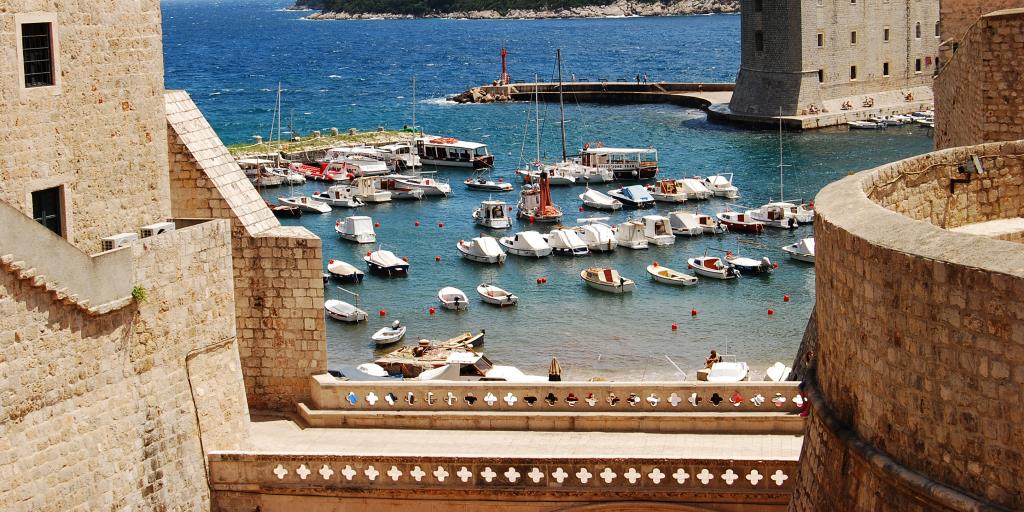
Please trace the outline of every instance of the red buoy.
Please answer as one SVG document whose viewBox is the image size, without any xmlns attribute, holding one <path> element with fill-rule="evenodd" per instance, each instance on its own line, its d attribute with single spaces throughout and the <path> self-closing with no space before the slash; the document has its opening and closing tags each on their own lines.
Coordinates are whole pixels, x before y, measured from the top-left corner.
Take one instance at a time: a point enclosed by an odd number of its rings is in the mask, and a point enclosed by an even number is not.
<svg viewBox="0 0 1024 512">
<path fill-rule="evenodd" d="M 507 208 L 509 212 L 513 211 L 513 208 L 510 204 Z"/>
<path fill-rule="evenodd" d="M 441 261 L 441 257 L 438 255 L 439 256 L 435 256 L 435 260 L 436 262 L 440 262 Z"/>
<path fill-rule="evenodd" d="M 430 307 L 429 310 L 429 314 L 431 315 L 435 315 L 436 311 L 437 310 L 433 307 Z"/>
<path fill-rule="evenodd" d="M 500 183 L 503 182 L 503 178 L 498 178 L 498 182 Z"/>
<path fill-rule="evenodd" d="M 779 269 L 779 264 L 777 263 L 773 263 L 773 268 L 777 269 L 778 267 Z"/>
<path fill-rule="evenodd" d="M 694 309 L 691 309 L 691 316 L 697 316 L 698 314 L 698 310 Z"/>
<path fill-rule="evenodd" d="M 380 227 L 380 223 L 378 222 L 376 222 L 374 226 L 376 227 L 374 228 L 378 228 Z"/>
<path fill-rule="evenodd" d="M 546 277 L 542 277 L 541 280 L 542 278 L 542 283 L 545 283 L 546 284 L 548 280 L 547 279 Z"/>
<path fill-rule="evenodd" d="M 539 277 L 535 279 L 537 284 L 541 284 L 543 282 L 542 278 Z"/>
<path fill-rule="evenodd" d="M 674 323 L 672 323 L 671 326 L 671 330 L 673 331 L 677 331 L 678 329 L 678 324 Z"/>
<path fill-rule="evenodd" d="M 379 316 L 384 317 L 386 316 L 386 310 L 382 309 L 380 310 L 379 311 Z"/>
<path fill-rule="evenodd" d="M 535 218 L 534 216 L 530 216 L 529 219 L 529 223 L 532 224 L 535 222 Z"/>
<path fill-rule="evenodd" d="M 330 259 L 329 262 L 329 264 L 331 264 L 335 263 L 335 260 L 334 259 Z"/>
<path fill-rule="evenodd" d="M 579 207 L 579 211 L 582 212 L 584 211 L 584 207 L 580 206 L 582 207 Z"/>
<path fill-rule="evenodd" d="M 404 262 L 408 263 L 408 258 L 407 256 L 403 256 L 402 259 Z"/>
<path fill-rule="evenodd" d="M 420 221 L 416 220 L 418 221 L 415 221 L 415 226 L 418 227 L 421 225 Z"/>
<path fill-rule="evenodd" d="M 784 295 L 783 300 L 785 302 L 789 302 L 791 299 L 792 298 L 788 295 Z"/>
<path fill-rule="evenodd" d="M 368 251 L 367 254 L 367 256 L 371 256 L 372 255 L 372 251 Z"/>
<path fill-rule="evenodd" d="M 774 309 L 769 308 L 767 311 L 767 313 L 769 316 L 774 315 L 775 312 Z"/>
<path fill-rule="evenodd" d="M 441 228 L 445 227 L 444 226 L 444 224 L 442 223 L 438 223 L 438 227 Z"/>
<path fill-rule="evenodd" d="M 661 266 L 660 265 L 658 261 L 654 261 L 652 264 L 652 266 L 657 267 Z"/>
</svg>

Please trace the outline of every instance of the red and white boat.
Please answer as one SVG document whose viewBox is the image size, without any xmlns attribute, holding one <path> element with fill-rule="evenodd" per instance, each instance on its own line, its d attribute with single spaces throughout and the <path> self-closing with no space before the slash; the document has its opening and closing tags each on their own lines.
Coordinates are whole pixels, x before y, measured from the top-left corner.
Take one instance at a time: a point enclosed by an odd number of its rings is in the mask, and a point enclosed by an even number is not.
<svg viewBox="0 0 1024 512">
<path fill-rule="evenodd" d="M 765 228 L 765 224 L 752 218 L 747 212 L 740 212 L 726 211 L 716 214 L 717 219 L 732 232 L 742 232 L 759 234 L 763 232 Z"/>
</svg>

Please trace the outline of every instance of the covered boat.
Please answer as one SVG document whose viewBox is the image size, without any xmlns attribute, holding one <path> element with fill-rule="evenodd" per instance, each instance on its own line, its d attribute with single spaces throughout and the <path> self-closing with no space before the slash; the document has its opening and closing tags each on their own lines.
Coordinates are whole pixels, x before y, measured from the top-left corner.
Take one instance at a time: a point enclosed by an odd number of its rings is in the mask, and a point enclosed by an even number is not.
<svg viewBox="0 0 1024 512">
<path fill-rule="evenodd" d="M 559 228 L 551 231 L 547 236 L 547 240 L 554 253 L 563 255 L 578 256 L 583 256 L 588 254 L 589 250 L 587 245 L 574 230 L 565 228 Z"/>
<path fill-rule="evenodd" d="M 692 258 L 688 259 L 688 267 L 693 270 L 698 274 L 706 277 L 723 280 L 734 279 L 739 277 L 739 272 L 730 264 L 717 257 L 704 255 L 703 257 Z"/>
<path fill-rule="evenodd" d="M 407 328 L 401 325 L 400 321 L 396 320 L 388 327 L 384 327 L 375 332 L 371 337 L 372 339 L 378 347 L 384 346 L 396 343 L 402 339 L 406 335 Z"/>
<path fill-rule="evenodd" d="M 654 200 L 659 202 L 678 203 L 684 202 L 688 199 L 688 195 L 677 184 L 675 180 L 666 179 L 660 180 L 653 184 L 646 186 Z"/>
<path fill-rule="evenodd" d="M 331 206 L 325 203 L 317 201 L 307 196 L 293 196 L 291 197 L 279 197 L 279 202 L 284 205 L 294 206 L 306 212 L 321 213 L 330 213 L 332 210 Z"/>
<path fill-rule="evenodd" d="M 519 299 L 517 296 L 495 285 L 483 283 L 476 288 L 478 294 L 484 302 L 502 307 L 507 306 L 513 306 L 517 304 Z"/>
<path fill-rule="evenodd" d="M 812 264 L 815 263 L 815 244 L 814 237 L 804 238 L 796 243 L 782 247 L 782 250 L 788 254 L 791 258 Z"/>
<path fill-rule="evenodd" d="M 635 220 L 624 222 L 615 227 L 616 238 L 618 245 L 632 249 L 647 249 L 649 245 L 649 241 L 644 234 L 644 227 L 642 223 Z"/>
<path fill-rule="evenodd" d="M 514 189 L 513 185 L 510 183 L 499 180 L 500 181 L 489 180 L 482 177 L 469 177 L 464 182 L 468 189 L 492 192 L 509 192 Z"/>
<path fill-rule="evenodd" d="M 704 234 L 704 229 L 700 224 L 697 215 L 693 213 L 679 211 L 669 213 L 668 217 L 673 234 L 687 236 L 698 236 Z"/>
<path fill-rule="evenodd" d="M 743 232 L 759 234 L 763 232 L 765 224 L 752 218 L 748 213 L 742 212 L 725 211 L 717 214 L 716 216 L 721 223 L 727 227 L 730 232 Z"/>
<path fill-rule="evenodd" d="M 592 267 L 583 270 L 580 274 L 582 280 L 590 287 L 601 291 L 618 294 L 629 293 L 635 290 L 635 282 L 630 279 L 622 277 L 614 268 L 598 267 Z"/>
<path fill-rule="evenodd" d="M 699 281 L 696 277 L 661 266 L 656 262 L 647 267 L 648 274 L 656 281 L 666 284 L 677 286 L 690 286 L 694 285 Z"/>
<path fill-rule="evenodd" d="M 728 227 L 721 222 L 718 218 L 707 214 L 697 213 L 696 215 L 698 223 L 702 228 L 705 234 L 721 234 L 728 231 Z"/>
<path fill-rule="evenodd" d="M 523 231 L 508 237 L 502 237 L 499 242 L 508 253 L 519 256 L 532 257 L 544 257 L 550 255 L 552 251 L 551 247 L 541 234 L 535 231 Z"/>
<path fill-rule="evenodd" d="M 598 222 L 592 222 L 574 229 L 585 243 L 588 249 L 593 252 L 599 252 L 612 251 L 619 245 L 615 233 L 608 225 Z"/>
<path fill-rule="evenodd" d="M 608 195 L 622 202 L 623 204 L 632 208 L 643 209 L 653 208 L 655 204 L 654 198 L 650 194 L 642 185 L 633 185 L 608 191 Z"/>
<path fill-rule="evenodd" d="M 336 230 L 342 238 L 359 243 L 374 243 L 376 239 L 373 222 L 371 218 L 367 216 L 350 216 L 336 222 Z"/>
<path fill-rule="evenodd" d="M 558 222 L 562 217 L 562 210 L 552 203 L 548 181 L 546 172 L 541 172 L 538 184 L 534 186 L 524 186 L 521 192 L 521 196 L 518 206 L 518 214 L 519 218 L 533 222 Z"/>
<path fill-rule="evenodd" d="M 439 301 L 442 307 L 452 310 L 467 310 L 469 306 L 468 299 L 465 293 L 458 289 L 453 287 L 445 287 L 438 291 L 438 295 Z"/>
<path fill-rule="evenodd" d="M 355 189 L 348 185 L 335 185 L 330 187 L 327 191 L 319 191 L 312 194 L 313 198 L 335 207 L 354 208 L 366 205 L 363 201 L 355 197 Z"/>
<path fill-rule="evenodd" d="M 496 200 L 487 200 L 480 203 L 480 206 L 473 211 L 473 219 L 475 224 L 494 229 L 502 229 L 511 227 L 511 220 L 506 209 L 507 205 L 505 202 Z"/>
<path fill-rule="evenodd" d="M 407 378 L 416 378 L 422 371 L 446 365 L 447 357 L 452 353 L 466 351 L 483 344 L 485 333 L 482 331 L 476 334 L 465 333 L 442 342 L 434 342 L 423 339 L 414 346 L 401 347 L 377 359 L 374 363 L 381 367 L 390 375 L 401 375 Z"/>
<path fill-rule="evenodd" d="M 481 353 L 471 352 L 452 352 L 446 360 L 444 366 L 424 371 L 418 375 L 417 380 L 442 381 L 492 381 L 522 383 L 534 383 L 547 382 L 549 377 L 545 376 L 526 375 L 516 367 L 495 365 Z"/>
<path fill-rule="evenodd" d="M 495 238 L 489 236 L 475 237 L 469 241 L 461 240 L 457 243 L 457 247 L 463 257 L 472 261 L 484 263 L 503 263 L 506 258 L 506 253 L 502 250 L 501 246 Z"/>
<path fill-rule="evenodd" d="M 368 254 L 364 259 L 367 264 L 370 271 L 379 275 L 390 277 L 408 277 L 409 264 L 403 260 L 394 255 L 391 251 L 379 249 Z"/>
<path fill-rule="evenodd" d="M 330 276 L 344 283 L 358 283 L 363 281 L 364 273 L 353 266 L 343 261 L 331 259 L 328 264 L 327 269 Z"/>
<path fill-rule="evenodd" d="M 330 317 L 343 322 L 354 323 L 367 320 L 369 315 L 364 311 L 347 302 L 339 300 L 327 300 L 324 304 L 325 311 Z"/>
<path fill-rule="evenodd" d="M 774 270 L 774 266 L 768 257 L 764 257 L 759 260 L 751 258 L 740 256 L 728 251 L 725 254 L 725 260 L 736 268 L 741 273 L 746 275 L 765 274 L 771 274 Z"/>
<path fill-rule="evenodd" d="M 739 195 L 738 189 L 733 184 L 733 173 L 722 173 L 724 174 L 712 175 L 703 178 L 703 182 L 708 189 L 717 197 L 721 197 L 729 199 L 736 199 Z"/>
<path fill-rule="evenodd" d="M 597 190 L 587 188 L 585 192 L 579 195 L 580 200 L 588 207 L 603 210 L 609 210 L 614 211 L 622 208 L 623 204 L 622 202 L 603 193 Z"/>
<path fill-rule="evenodd" d="M 672 230 L 669 219 L 659 215 L 648 215 L 641 218 L 640 221 L 644 228 L 644 235 L 650 244 L 658 246 L 673 245 L 675 242 L 675 235 Z"/>
<path fill-rule="evenodd" d="M 687 194 L 688 199 L 699 199 L 701 200 L 708 199 L 714 195 L 712 191 L 706 187 L 701 180 L 694 178 L 683 178 L 676 181 L 679 190 Z"/>
</svg>

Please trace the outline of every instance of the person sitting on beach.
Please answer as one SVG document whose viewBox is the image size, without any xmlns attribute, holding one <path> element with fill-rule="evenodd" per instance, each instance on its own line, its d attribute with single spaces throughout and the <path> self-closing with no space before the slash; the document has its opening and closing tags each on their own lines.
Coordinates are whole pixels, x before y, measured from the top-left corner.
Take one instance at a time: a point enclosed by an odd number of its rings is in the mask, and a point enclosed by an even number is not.
<svg viewBox="0 0 1024 512">
<path fill-rule="evenodd" d="M 705 364 L 705 368 L 710 369 L 714 364 L 722 361 L 722 356 L 718 355 L 716 350 L 711 350 L 710 356 L 706 358 Z"/>
</svg>

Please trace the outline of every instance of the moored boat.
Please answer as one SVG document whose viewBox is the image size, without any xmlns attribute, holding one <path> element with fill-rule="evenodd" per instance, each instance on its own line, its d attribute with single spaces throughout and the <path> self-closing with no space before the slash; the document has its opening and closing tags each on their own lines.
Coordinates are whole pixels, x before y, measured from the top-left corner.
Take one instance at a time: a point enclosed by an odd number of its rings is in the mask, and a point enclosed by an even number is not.
<svg viewBox="0 0 1024 512">
<path fill-rule="evenodd" d="M 647 249 L 649 246 L 649 241 L 644 234 L 644 228 L 643 224 L 636 220 L 632 220 L 618 224 L 614 229 L 618 246 L 626 247 L 632 249 Z"/>
<path fill-rule="evenodd" d="M 869 130 L 874 130 L 883 129 L 887 126 L 883 123 L 879 123 L 871 121 L 850 121 L 846 123 L 850 129 Z"/>
<path fill-rule="evenodd" d="M 519 218 L 533 222 L 558 222 L 562 217 L 563 211 L 552 203 L 546 172 L 541 172 L 538 184 L 534 186 L 527 185 L 523 187 L 518 205 L 518 214 Z"/>
<path fill-rule="evenodd" d="M 669 213 L 668 217 L 673 234 L 687 236 L 698 236 L 704 234 L 704 229 L 699 223 L 697 215 L 689 212 L 678 211 Z"/>
<path fill-rule="evenodd" d="M 742 274 L 746 275 L 767 274 L 771 274 L 774 270 L 774 265 L 768 257 L 764 257 L 759 260 L 741 256 L 734 254 L 730 251 L 726 251 L 725 256 L 725 260 L 734 267 Z"/>
<path fill-rule="evenodd" d="M 370 271 L 379 275 L 390 277 L 408 277 L 409 264 L 396 256 L 390 251 L 379 249 L 365 256 L 364 260 L 367 264 Z"/>
<path fill-rule="evenodd" d="M 481 203 L 479 207 L 474 210 L 472 215 L 475 224 L 494 229 L 499 229 L 510 228 L 512 222 L 506 209 L 507 205 L 505 202 L 496 200 L 486 200 Z"/>
<path fill-rule="evenodd" d="M 575 256 L 583 256 L 588 254 L 589 250 L 587 245 L 574 230 L 565 228 L 559 228 L 551 231 L 547 236 L 547 240 L 552 249 L 555 254 Z"/>
<path fill-rule="evenodd" d="M 795 215 L 790 216 L 784 203 L 768 203 L 756 209 L 747 210 L 747 215 L 751 218 L 762 223 L 766 226 L 774 228 L 785 229 L 794 229 L 798 227 L 799 223 Z"/>
<path fill-rule="evenodd" d="M 319 213 L 330 213 L 332 210 L 331 206 L 325 203 L 318 201 L 306 196 L 293 196 L 291 197 L 279 197 L 279 202 L 282 204 L 299 208 L 306 212 Z"/>
<path fill-rule="evenodd" d="M 372 177 L 359 177 L 352 180 L 353 185 L 355 188 L 354 197 L 366 203 L 379 203 L 391 201 L 391 191 L 377 189 L 375 185 L 377 180 Z"/>
<path fill-rule="evenodd" d="M 405 184 L 399 183 L 394 176 L 385 176 L 378 179 L 378 185 L 381 190 L 385 190 L 391 193 L 391 200 L 420 200 L 426 195 L 423 189 L 415 188 Z"/>
<path fill-rule="evenodd" d="M 345 185 L 336 185 L 331 187 L 326 191 L 313 192 L 312 197 L 317 200 L 335 207 L 354 208 L 364 206 L 364 202 L 354 196 L 355 191 L 351 186 Z"/>
<path fill-rule="evenodd" d="M 649 192 L 656 202 L 679 203 L 685 202 L 688 198 L 686 192 L 682 191 L 675 180 L 666 179 L 657 181 L 657 182 L 646 187 Z"/>
<path fill-rule="evenodd" d="M 719 218 L 706 214 L 700 213 L 696 213 L 698 223 L 702 228 L 705 234 L 720 234 L 725 233 L 729 228 L 717 219 Z"/>
<path fill-rule="evenodd" d="M 622 208 L 624 203 L 597 190 L 587 188 L 585 192 L 579 195 L 580 200 L 588 207 L 603 210 L 609 210 L 614 211 Z"/>
<path fill-rule="evenodd" d="M 585 145 L 577 161 L 582 165 L 612 171 L 615 180 L 646 180 L 655 178 L 659 171 L 657 150 L 650 148 L 607 148 L 598 143 L 593 146 Z"/>
<path fill-rule="evenodd" d="M 508 192 L 513 191 L 514 187 L 511 183 L 500 181 L 489 180 L 482 177 L 469 177 L 464 182 L 468 189 L 492 192 Z"/>
<path fill-rule="evenodd" d="M 574 229 L 585 243 L 588 249 L 593 252 L 598 252 L 613 251 L 618 245 L 615 233 L 609 226 L 600 222 L 590 222 Z M 578 222 L 586 222 L 588 219 L 579 219 Z"/>
<path fill-rule="evenodd" d="M 343 238 L 358 243 L 374 243 L 376 239 L 373 222 L 371 218 L 367 216 L 352 216 L 336 221 L 335 230 Z"/>
<path fill-rule="evenodd" d="M 581 279 L 590 287 L 601 291 L 618 294 L 629 293 L 635 290 L 635 282 L 630 279 L 622 277 L 616 269 L 604 267 L 592 267 L 583 270 L 580 274 Z"/>
<path fill-rule="evenodd" d="M 465 293 L 458 289 L 453 287 L 445 287 L 438 291 L 438 298 L 441 305 L 443 307 L 450 310 L 467 310 L 469 306 L 468 298 Z"/>
<path fill-rule="evenodd" d="M 498 241 L 508 253 L 518 256 L 531 257 L 544 257 L 550 255 L 553 250 L 540 233 L 533 231 L 521 231 L 512 236 L 503 237 Z"/>
<path fill-rule="evenodd" d="M 697 199 L 701 200 L 708 199 L 713 196 L 713 192 L 709 189 L 699 180 L 695 178 L 683 178 L 675 181 L 679 189 L 680 190 L 687 194 L 688 199 Z"/>
<path fill-rule="evenodd" d="M 405 335 L 407 330 L 406 326 L 402 326 L 399 320 L 395 320 L 390 327 L 384 327 L 375 332 L 371 337 L 372 339 L 378 347 L 390 345 L 399 342 Z"/>
<path fill-rule="evenodd" d="M 340 260 L 331 259 L 328 263 L 327 270 L 329 275 L 345 283 L 358 283 L 363 281 L 364 273 L 352 265 Z"/>
<path fill-rule="evenodd" d="M 652 208 L 656 205 L 654 199 L 643 185 L 632 185 L 621 188 L 608 191 L 607 195 L 622 202 L 626 206 L 638 209 L 645 209 Z"/>
<path fill-rule="evenodd" d="M 367 320 L 369 315 L 363 310 L 354 306 L 347 302 L 333 299 L 325 301 L 324 306 L 326 312 L 330 317 L 343 322 L 354 323 Z"/>
<path fill-rule="evenodd" d="M 397 175 L 392 177 L 396 184 L 405 187 L 422 190 L 425 196 L 437 196 L 446 197 L 451 195 L 452 191 L 451 187 L 448 183 L 440 182 L 433 178 L 418 176 L 401 176 Z"/>
<path fill-rule="evenodd" d="M 815 262 L 815 245 L 813 236 L 808 238 L 804 238 L 795 243 L 783 247 L 782 250 L 788 254 L 793 259 L 804 262 L 814 264 Z"/>
<path fill-rule="evenodd" d="M 484 263 L 503 263 L 506 258 L 506 254 L 496 239 L 489 236 L 475 237 L 469 241 L 461 240 L 457 243 L 457 247 L 463 257 L 472 261 Z"/>
<path fill-rule="evenodd" d="M 739 272 L 730 264 L 717 257 L 704 255 L 703 257 L 692 258 L 688 259 L 688 267 L 692 269 L 699 275 L 711 278 L 723 280 L 734 279 L 739 277 Z"/>
<path fill-rule="evenodd" d="M 517 304 L 519 299 L 517 296 L 499 287 L 492 284 L 482 283 L 476 289 L 481 298 L 484 302 L 502 307 L 509 306 L 513 306 Z"/>
<path fill-rule="evenodd" d="M 694 285 L 698 282 L 698 278 L 687 274 L 676 271 L 666 267 L 661 266 L 656 262 L 647 267 L 648 274 L 656 281 L 666 284 L 677 286 L 690 286 Z"/>
<path fill-rule="evenodd" d="M 721 197 L 729 199 L 736 199 L 739 195 L 738 189 L 733 184 L 733 173 L 724 173 L 716 175 L 710 175 L 703 178 L 703 182 L 708 189 L 717 197 Z"/>
<path fill-rule="evenodd" d="M 493 166 L 494 158 L 488 151 L 487 145 L 480 143 L 463 141 L 450 137 L 421 136 L 415 139 L 416 151 L 421 162 L 425 165 L 460 167 L 469 167 L 475 169 L 485 169 Z"/>
<path fill-rule="evenodd" d="M 639 219 L 644 228 L 643 232 L 650 244 L 660 246 L 673 245 L 675 242 L 675 235 L 672 230 L 669 219 L 659 215 L 648 215 Z"/>
<path fill-rule="evenodd" d="M 752 218 L 747 212 L 741 212 L 725 211 L 717 214 L 716 216 L 721 223 L 727 227 L 730 232 L 762 233 L 765 227 L 765 224 Z"/>
<path fill-rule="evenodd" d="M 294 218 L 301 217 L 303 211 L 299 208 L 291 205 L 279 204 L 276 205 L 269 202 L 270 201 L 265 201 L 266 205 L 277 218 Z"/>
</svg>

